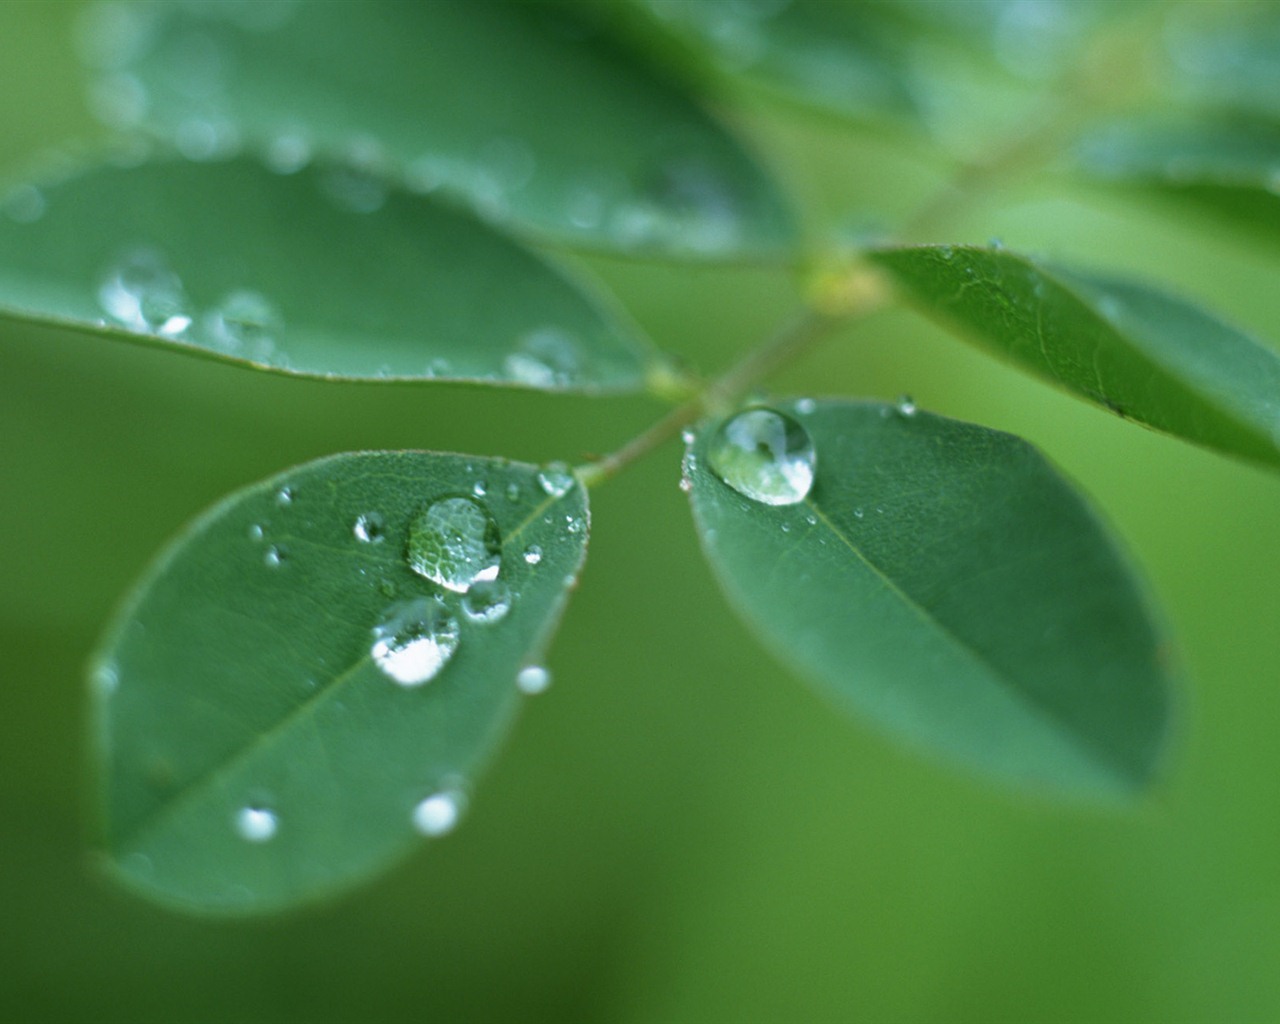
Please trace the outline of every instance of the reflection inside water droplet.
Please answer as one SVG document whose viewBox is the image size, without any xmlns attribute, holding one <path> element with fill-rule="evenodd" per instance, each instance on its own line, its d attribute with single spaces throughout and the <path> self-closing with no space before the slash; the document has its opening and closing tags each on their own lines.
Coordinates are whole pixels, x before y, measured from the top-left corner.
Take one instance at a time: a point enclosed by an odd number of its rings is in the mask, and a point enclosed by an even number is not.
<svg viewBox="0 0 1280 1024">
<path fill-rule="evenodd" d="M 439 837 L 452 831 L 458 823 L 465 809 L 465 796 L 458 791 L 446 790 L 431 795 L 416 805 L 412 817 L 414 828 L 423 835 L 430 837 Z"/>
<path fill-rule="evenodd" d="M 475 582 L 496 580 L 500 569 L 501 541 L 496 522 L 481 503 L 469 497 L 451 497 L 432 503 L 417 516 L 411 525 L 407 557 L 410 567 L 419 574 L 453 591 L 466 592 Z"/>
<path fill-rule="evenodd" d="M 457 650 L 459 639 L 458 623 L 437 600 L 427 598 L 418 598 L 391 606 L 380 623 L 373 628 L 374 642 L 370 650 L 371 657 L 384 674 L 402 686 L 417 686 L 432 680 L 449 661 Z"/>
<path fill-rule="evenodd" d="M 105 273 L 98 287 L 97 296 L 102 309 L 119 324 L 132 330 L 177 338 L 186 331 L 192 321 L 181 279 L 171 270 L 162 254 L 152 248 L 137 248 L 124 253 Z"/>
<path fill-rule="evenodd" d="M 757 408 L 739 413 L 720 427 L 707 452 L 711 468 L 722 481 L 743 495 L 765 504 L 777 506 L 795 504 L 805 499 L 813 485 L 816 463 L 816 453 L 809 432 L 795 420 L 777 411 Z"/>
<path fill-rule="evenodd" d="M 537 475 L 537 481 L 543 492 L 552 497 L 558 498 L 564 496 L 571 488 L 575 481 L 575 477 L 567 465 L 561 462 L 553 462 L 544 467 Z"/>
<path fill-rule="evenodd" d="M 542 549 L 537 545 L 531 545 L 525 549 L 523 557 L 525 562 L 530 565 L 538 565 L 542 559 Z"/>
<path fill-rule="evenodd" d="M 908 418 L 913 417 L 917 411 L 917 407 L 914 401 L 910 395 L 904 394 L 897 399 L 895 405 L 895 409 L 900 416 Z"/>
<path fill-rule="evenodd" d="M 366 513 L 357 517 L 353 527 L 353 533 L 357 540 L 363 543 L 380 543 L 385 537 L 383 518 L 377 513 Z"/>
<path fill-rule="evenodd" d="M 236 816 L 236 828 L 241 837 L 251 842 L 258 843 L 266 842 L 274 837 L 278 829 L 278 818 L 272 811 L 259 807 L 249 806 L 241 809 Z"/>
</svg>

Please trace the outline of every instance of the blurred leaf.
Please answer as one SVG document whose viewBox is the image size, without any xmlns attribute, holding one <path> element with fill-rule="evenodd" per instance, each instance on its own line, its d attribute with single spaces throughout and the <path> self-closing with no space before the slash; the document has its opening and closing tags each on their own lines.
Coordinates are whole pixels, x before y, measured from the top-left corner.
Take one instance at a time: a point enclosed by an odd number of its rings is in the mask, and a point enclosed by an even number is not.
<svg viewBox="0 0 1280 1024">
<path fill-rule="evenodd" d="M 1086 175 L 1101 182 L 1149 190 L 1193 204 L 1227 220 L 1250 229 L 1274 244 L 1280 237 L 1280 123 L 1221 113 L 1173 119 L 1163 115 L 1133 119 L 1099 128 L 1085 137 L 1076 149 L 1076 165 Z"/>
<path fill-rule="evenodd" d="M 763 641 L 851 709 L 919 746 L 927 747 L 1004 778 L 1079 793 L 1125 793 L 1148 784 L 1156 767 L 1170 712 L 1169 683 L 1156 633 L 1128 568 L 1087 506 L 1032 447 L 1009 435 L 923 413 L 870 403 L 799 401 L 776 407 L 811 437 L 817 461 L 811 491 L 800 501 L 771 508 L 723 482 L 722 425 L 713 421 L 700 428 L 689 459 L 692 506 L 704 550 L 732 602 Z"/>
<path fill-rule="evenodd" d="M 28 185 L 12 193 L 9 218 L 0 217 L 0 315 L 58 323 L 309 376 L 372 379 L 455 379 L 571 392 L 642 389 L 652 352 L 625 319 L 604 308 L 585 286 L 470 215 L 429 197 L 411 195 L 341 166 L 313 167 L 290 176 L 278 175 L 247 159 L 205 164 L 171 159 L 126 168 L 100 167 L 40 190 Z"/>
<path fill-rule="evenodd" d="M 104 843 L 116 875 L 145 895 L 192 910 L 221 913 L 266 912 L 351 886 L 389 865 L 415 846 L 416 834 L 448 831 L 474 774 L 506 731 L 519 703 L 517 672 L 539 662 L 585 554 L 587 509 L 584 490 L 564 476 L 548 494 L 535 467 L 498 460 L 416 452 L 341 454 L 305 465 L 233 495 L 194 522 L 160 557 L 113 626 L 95 662 L 93 675 Z"/>
<path fill-rule="evenodd" d="M 1246 114 L 1250 113 L 1280 120 L 1280 12 L 1273 3 L 1239 5 L 1223 4 L 1191 5 L 1175 4 L 1170 6 L 1171 21 L 1164 34 L 1171 65 L 1172 91 L 1180 102 Z"/>
<path fill-rule="evenodd" d="M 721 70 L 755 79 L 785 95 L 830 112 L 857 120 L 886 117 L 915 118 L 918 114 L 911 73 L 900 26 L 886 19 L 882 11 L 868 5 L 834 4 L 817 0 L 796 0 L 790 3 L 743 4 L 734 0 L 704 0 L 695 4 L 678 0 L 648 0 L 642 5 L 673 32 L 705 49 Z"/>
<path fill-rule="evenodd" d="M 399 174 L 416 189 L 444 188 L 467 197 L 488 217 L 588 248 L 683 257 L 780 257 L 792 242 L 792 224 L 781 197 L 767 175 L 731 136 L 691 101 L 586 23 L 535 5 L 460 2 L 339 4 L 315 2 L 255 3 L 108 6 L 98 10 L 112 31 L 99 30 L 96 63 L 106 71 L 95 86 L 96 105 L 109 123 L 153 127 L 198 157 L 242 141 L 264 149 L 268 159 L 290 165 L 316 150 Z"/>
<path fill-rule="evenodd" d="M 1060 269 L 1005 250 L 970 247 L 920 246 L 873 251 L 868 257 L 890 273 L 922 311 L 967 334 L 985 348 L 1122 415 L 1210 447 L 1272 465 L 1280 464 L 1280 357 L 1250 337 L 1183 301 L 1137 283 Z"/>
</svg>

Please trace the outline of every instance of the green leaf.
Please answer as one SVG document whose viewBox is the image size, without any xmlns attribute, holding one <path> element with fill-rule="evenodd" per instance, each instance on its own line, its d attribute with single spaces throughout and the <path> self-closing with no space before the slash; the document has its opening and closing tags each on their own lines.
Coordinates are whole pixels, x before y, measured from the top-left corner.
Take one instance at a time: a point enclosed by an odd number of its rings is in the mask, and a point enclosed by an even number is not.
<svg viewBox="0 0 1280 1024">
<path fill-rule="evenodd" d="M 1193 117 L 1170 118 L 1164 115 L 1126 120 L 1099 128 L 1085 137 L 1077 147 L 1074 164 L 1083 175 L 1105 184 L 1141 189 L 1190 203 L 1274 243 L 1280 238 L 1280 124 L 1239 115 L 1212 114 Z"/>
<path fill-rule="evenodd" d="M 586 492 L 568 476 L 501 460 L 415 452 L 343 454 L 304 465 L 230 496 L 187 528 L 150 569 L 96 655 L 93 675 L 103 844 L 116 876 L 149 897 L 197 912 L 236 914 L 275 910 L 352 886 L 406 855 L 425 834 L 447 831 L 474 775 L 505 733 L 521 701 L 516 674 L 539 663 L 586 553 Z"/>
<path fill-rule="evenodd" d="M 1134 282 L 1067 270 L 1001 249 L 939 246 L 875 250 L 868 258 L 888 271 L 923 312 L 965 333 L 981 346 L 1049 380 L 1132 419 L 1194 442 L 1274 466 L 1280 464 L 1280 357 L 1260 343 L 1187 302 Z"/>
<path fill-rule="evenodd" d="M 704 550 L 732 603 L 763 642 L 850 710 L 909 741 L 1008 780 L 1088 795 L 1119 795 L 1138 790 L 1153 778 L 1170 714 L 1170 690 L 1164 656 L 1139 587 L 1092 511 L 1032 447 L 1010 435 L 916 411 L 871 403 L 799 400 L 774 406 L 792 420 L 787 446 L 796 451 L 795 428 L 809 432 L 817 460 L 811 488 L 802 500 L 774 506 L 750 499 L 716 475 L 718 466 L 742 471 L 742 462 L 716 457 L 724 441 L 718 421 L 699 428 L 687 461 L 693 511 Z M 805 483 L 794 467 L 777 479 Z"/>
<path fill-rule="evenodd" d="M 87 329 L 296 374 L 352 379 L 446 379 L 586 392 L 642 389 L 656 355 L 622 316 L 606 309 L 587 287 L 469 214 L 430 197 L 412 195 L 337 165 L 315 166 L 286 177 L 249 159 L 203 164 L 174 159 L 90 170 L 37 191 L 27 185 L 9 202 L 26 201 L 18 216 L 0 217 L 0 315 Z"/>
<path fill-rule="evenodd" d="M 116 5 L 99 11 L 112 31 L 97 31 L 103 75 L 93 89 L 100 112 L 112 125 L 146 124 L 200 157 L 242 140 L 265 151 L 268 159 L 291 167 L 312 151 L 337 155 L 399 176 L 422 191 L 442 187 L 471 199 L 486 216 L 586 248 L 687 257 L 778 258 L 792 245 L 793 225 L 776 187 L 745 150 L 692 101 L 587 24 L 544 6 L 436 0 L 430 3 L 254 3 Z"/>
<path fill-rule="evenodd" d="M 798 0 L 785 4 L 744 4 L 731 0 L 702 0 L 696 4 L 677 0 L 650 0 L 644 5 L 671 31 L 703 48 L 722 71 L 756 80 L 784 95 L 832 113 L 857 120 L 891 117 L 913 119 L 919 116 L 913 76 L 905 46 L 907 32 L 884 17 L 884 12 L 873 7 L 833 4 L 816 0 Z"/>
</svg>

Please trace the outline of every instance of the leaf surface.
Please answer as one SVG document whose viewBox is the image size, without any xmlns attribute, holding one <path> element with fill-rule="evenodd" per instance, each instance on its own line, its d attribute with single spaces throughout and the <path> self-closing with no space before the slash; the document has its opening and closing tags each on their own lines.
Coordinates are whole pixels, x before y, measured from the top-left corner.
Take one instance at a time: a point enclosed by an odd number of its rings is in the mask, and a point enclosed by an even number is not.
<svg viewBox="0 0 1280 1024">
<path fill-rule="evenodd" d="M 105 73 L 95 87 L 102 115 L 113 125 L 146 125 L 198 154 L 243 142 L 264 149 L 268 158 L 294 163 L 314 151 L 342 157 L 396 176 L 422 190 L 442 188 L 464 196 L 488 217 L 588 248 L 683 257 L 777 258 L 791 246 L 793 227 L 781 197 L 765 173 L 732 136 L 693 102 L 590 25 L 546 6 L 434 0 L 430 3 L 137 5 L 107 8 L 116 24 L 95 59 Z"/>
<path fill-rule="evenodd" d="M 537 467 L 497 460 L 416 452 L 342 454 L 301 466 L 229 497 L 186 529 L 152 567 L 111 630 L 94 662 L 93 687 L 103 845 L 116 876 L 152 898 L 197 912 L 235 914 L 268 912 L 352 886 L 403 857 L 425 833 L 445 831 L 461 808 L 470 781 L 507 730 L 521 700 L 515 677 L 524 666 L 538 665 L 584 558 L 587 532 L 586 492 L 575 483 L 556 498 L 539 485 Z M 459 549 L 411 543 L 411 526 L 439 501 L 487 510 L 498 547 L 497 576 L 463 594 L 409 568 L 409 554 L 434 565 Z M 492 621 L 474 621 L 478 595 L 506 589 L 510 609 Z"/>
<path fill-rule="evenodd" d="M 922 311 L 965 334 L 987 349 L 1067 389 L 1137 421 L 1206 446 L 1274 466 L 1280 463 L 1280 358 L 1272 350 L 1192 304 L 1139 283 L 1067 270 L 1001 249 L 938 246 L 875 250 L 869 259 L 887 270 Z"/>
<path fill-rule="evenodd" d="M 310 168 L 290 176 L 277 175 L 250 159 L 202 164 L 170 158 L 125 168 L 100 166 L 37 192 L 38 216 L 0 218 L 0 314 L 100 331 L 295 374 L 348 379 L 457 380 L 585 392 L 640 390 L 657 356 L 625 318 L 607 309 L 585 285 L 473 216 L 430 197 L 413 195 L 335 166 Z"/>
<path fill-rule="evenodd" d="M 1010 435 L 920 412 L 907 415 L 877 403 L 802 400 L 773 406 L 807 429 L 817 457 L 811 489 L 799 503 L 772 506 L 751 500 L 716 476 L 712 458 L 721 424 L 709 421 L 698 430 L 687 461 L 692 507 L 704 551 L 732 603 L 761 641 L 846 707 L 905 740 L 1008 780 L 1082 794 L 1113 795 L 1137 791 L 1153 778 L 1169 716 L 1170 688 L 1161 648 L 1140 588 L 1092 512 L 1033 447 Z"/>
</svg>

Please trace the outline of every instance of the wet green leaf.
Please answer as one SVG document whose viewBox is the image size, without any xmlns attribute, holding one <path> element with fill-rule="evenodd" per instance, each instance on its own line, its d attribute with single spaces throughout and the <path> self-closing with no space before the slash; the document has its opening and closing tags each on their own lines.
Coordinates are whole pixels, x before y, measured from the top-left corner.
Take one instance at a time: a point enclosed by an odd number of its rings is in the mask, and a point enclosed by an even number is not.
<svg viewBox="0 0 1280 1024">
<path fill-rule="evenodd" d="M 1138 283 L 1067 270 L 1004 250 L 972 247 L 921 246 L 874 251 L 869 258 L 888 271 L 923 312 L 961 331 L 983 347 L 1120 414 L 1200 444 L 1271 465 L 1280 464 L 1280 357 L 1257 341 L 1185 301 Z"/>
<path fill-rule="evenodd" d="M 752 499 L 716 475 L 724 427 L 715 421 L 700 427 L 687 461 L 693 510 L 705 553 L 731 600 L 755 635 L 844 706 L 908 741 L 1006 779 L 1084 794 L 1124 794 L 1149 784 L 1157 764 L 1170 713 L 1170 685 L 1161 647 L 1139 586 L 1093 513 L 1036 450 L 1010 435 L 912 410 L 871 403 L 798 401 L 773 406 L 810 434 L 814 453 L 812 484 L 803 498 L 774 506 Z M 806 483 L 804 473 L 784 474 L 789 486 Z M 802 451 L 790 428 L 786 451 Z"/>
<path fill-rule="evenodd" d="M 268 159 L 292 166 L 313 150 L 339 156 L 400 177 L 418 190 L 445 189 L 469 198 L 486 216 L 584 247 L 682 257 L 736 258 L 777 257 L 791 244 L 792 225 L 784 204 L 767 175 L 734 139 L 682 92 L 672 87 L 590 25 L 544 6 L 435 0 L 430 3 L 255 3 L 116 5 L 98 11 L 111 25 L 95 58 L 104 71 L 94 91 L 99 110 L 112 125 L 146 124 L 199 155 L 242 142 L 264 149 Z"/>
<path fill-rule="evenodd" d="M 10 196 L 10 217 L 0 216 L 0 315 L 104 332 L 291 373 L 350 379 L 445 379 L 585 392 L 640 390 L 656 356 L 627 320 L 605 307 L 588 287 L 474 217 L 432 197 L 413 195 L 339 166 L 315 166 L 284 177 L 247 158 L 207 164 L 173 159 L 125 167 L 98 167 L 39 190 L 27 185 Z"/>
<path fill-rule="evenodd" d="M 159 558 L 114 624 L 94 661 L 92 679 L 103 842 L 112 871 L 126 884 L 157 900 L 199 912 L 235 914 L 271 911 L 352 886 L 406 855 L 422 837 L 446 832 L 462 809 L 471 780 L 507 730 L 520 702 L 517 674 L 540 661 L 586 552 L 587 510 L 584 489 L 572 484 L 557 498 L 540 485 L 536 467 L 497 460 L 415 452 L 338 455 L 302 466 L 233 495 L 198 519 Z"/>
</svg>

